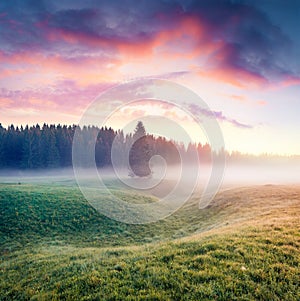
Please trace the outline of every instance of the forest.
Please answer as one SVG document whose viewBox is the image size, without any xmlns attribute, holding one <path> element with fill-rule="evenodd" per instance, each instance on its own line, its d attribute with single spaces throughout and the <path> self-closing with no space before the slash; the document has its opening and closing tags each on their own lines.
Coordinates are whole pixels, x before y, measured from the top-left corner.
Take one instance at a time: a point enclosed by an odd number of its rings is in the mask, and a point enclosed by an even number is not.
<svg viewBox="0 0 300 301">
<path fill-rule="evenodd" d="M 80 144 L 82 156 L 81 157 L 81 162 L 82 167 L 90 167 L 85 155 L 90 147 L 95 147 L 95 162 L 98 167 L 106 167 L 111 165 L 111 150 L 114 140 L 120 153 L 115 157 L 120 158 L 124 155 L 126 148 L 131 146 L 130 155 L 130 162 L 134 165 L 146 160 L 156 154 L 163 156 L 168 163 L 178 163 L 180 158 L 178 150 L 187 155 L 191 151 L 197 150 L 203 159 L 210 161 L 210 145 L 192 144 L 186 148 L 183 144 L 168 140 L 162 137 L 156 137 L 147 134 L 142 123 L 139 122 L 134 133 L 126 134 L 119 130 L 118 131 L 105 127 L 100 128 L 93 126 L 85 126 L 81 128 L 76 125 L 40 125 L 20 127 L 12 125 L 5 128 L 0 124 L 0 167 L 3 169 L 7 168 L 22 169 L 35 169 L 68 167 L 72 166 L 72 144 L 75 131 L 82 142 Z"/>
<path fill-rule="evenodd" d="M 6 128 L 0 124 L 0 169 L 33 169 L 56 168 L 72 167 L 72 149 L 73 139 L 75 131 L 81 141 L 79 153 L 81 153 L 80 165 L 83 167 L 90 167 L 85 155 L 87 151 L 94 147 L 95 153 L 95 160 L 97 167 L 106 167 L 111 166 L 111 150 L 114 142 L 117 147 L 117 157 L 122 165 L 126 160 L 123 158 L 126 154 L 126 149 L 130 148 L 129 155 L 129 160 L 131 167 L 135 168 L 136 173 L 142 175 L 148 172 L 145 168 L 145 165 L 153 155 L 161 155 L 169 165 L 179 163 L 183 154 L 188 161 L 192 152 L 197 152 L 199 157 L 200 163 L 211 163 L 211 149 L 209 144 L 205 144 L 197 143 L 186 146 L 182 143 L 170 140 L 163 137 L 156 137 L 147 133 L 142 122 L 138 122 L 136 127 L 134 133 L 124 134 L 123 131 L 105 127 L 99 128 L 95 126 L 85 126 L 81 128 L 76 125 L 50 125 L 46 124 L 40 125 L 20 127 L 11 125 Z M 230 163 L 249 163 L 258 162 L 263 159 L 264 162 L 277 160 L 286 161 L 295 161 L 299 162 L 299 156 L 290 156 L 290 157 L 270 155 L 266 154 L 258 156 L 243 154 L 236 152 L 229 153 L 225 152 L 226 161 Z M 221 156 L 222 149 L 217 155 Z"/>
</svg>

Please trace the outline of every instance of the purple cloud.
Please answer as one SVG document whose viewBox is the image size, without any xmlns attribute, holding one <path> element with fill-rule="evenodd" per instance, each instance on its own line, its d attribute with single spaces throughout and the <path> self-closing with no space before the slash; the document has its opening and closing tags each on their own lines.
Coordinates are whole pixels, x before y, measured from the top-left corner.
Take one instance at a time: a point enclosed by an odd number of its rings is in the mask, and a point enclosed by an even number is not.
<svg viewBox="0 0 300 301">
<path fill-rule="evenodd" d="M 7 53 L 15 53 L 34 50 L 52 55 L 57 53 L 66 58 L 71 58 L 93 55 L 97 52 L 102 54 L 109 53 L 114 57 L 118 56 L 118 44 L 122 43 L 133 44 L 138 41 L 142 44 L 151 41 L 160 31 L 176 29 L 184 18 L 196 18 L 204 27 L 206 41 L 199 37 L 195 42 L 200 47 L 202 42 L 222 41 L 224 46 L 211 54 L 209 63 L 214 62 L 219 69 L 238 71 L 240 70 L 267 81 L 274 81 L 289 78 L 300 78 L 300 64 L 289 58 L 286 54 L 297 50 L 296 45 L 300 45 L 298 35 L 289 36 L 279 24 L 274 24 L 269 14 L 262 11 L 260 7 L 254 2 L 222 0 L 200 1 L 193 0 L 187 1 L 180 0 L 136 1 L 132 0 L 98 1 L 45 1 L 33 0 L 29 1 L 14 0 L 0 2 L 0 51 Z M 293 2 L 296 11 L 300 8 L 300 3 Z M 293 40 L 298 39 L 298 44 Z"/>
<path fill-rule="evenodd" d="M 215 118 L 220 121 L 224 121 L 227 122 L 236 127 L 244 129 L 250 129 L 254 127 L 251 125 L 245 124 L 238 121 L 234 119 L 224 116 L 222 112 L 220 111 L 211 111 L 201 107 L 195 104 L 191 104 L 190 106 L 189 104 L 189 108 L 193 114 L 200 116 L 205 116 L 211 118 Z"/>
</svg>

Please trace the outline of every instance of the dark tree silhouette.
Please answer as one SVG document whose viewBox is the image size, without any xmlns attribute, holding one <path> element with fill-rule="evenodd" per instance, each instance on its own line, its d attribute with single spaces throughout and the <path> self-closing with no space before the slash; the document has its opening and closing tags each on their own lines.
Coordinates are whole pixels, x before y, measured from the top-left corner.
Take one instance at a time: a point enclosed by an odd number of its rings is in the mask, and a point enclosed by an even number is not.
<svg viewBox="0 0 300 301">
<path fill-rule="evenodd" d="M 146 131 L 144 126 L 142 122 L 140 121 L 139 120 L 134 131 L 133 138 L 135 140 L 137 140 L 145 136 L 146 136 Z"/>
<path fill-rule="evenodd" d="M 77 129 L 78 133 L 78 138 L 81 142 L 79 145 L 79 153 L 80 163 L 82 167 L 91 167 L 87 161 L 87 154 L 91 152 L 95 152 L 95 162 L 98 167 L 111 166 L 111 151 L 113 142 L 116 146 L 117 164 L 123 165 L 127 162 L 125 157 L 129 152 L 129 160 L 130 168 L 136 175 L 141 177 L 151 175 L 151 170 L 148 163 L 152 155 L 158 155 L 163 156 L 168 164 L 173 164 L 180 163 L 180 158 L 178 150 L 188 158 L 189 151 L 196 150 L 203 162 L 209 163 L 211 150 L 208 144 L 202 145 L 190 144 L 187 151 L 183 145 L 166 139 L 162 137 L 155 137 L 146 133 L 145 127 L 142 122 L 138 122 L 133 134 L 124 135 L 123 131 L 115 131 L 111 128 L 101 128 L 90 126 L 85 126 L 81 128 L 75 125 L 71 126 L 61 125 L 51 125 L 45 124 L 41 127 L 38 125 L 34 126 L 16 127 L 13 124 L 5 128 L 0 124 L 0 168 L 29 169 L 68 167 L 72 166 L 72 146 L 74 134 Z M 247 159 L 247 157 L 233 153 L 232 159 L 241 158 Z M 230 158 L 229 153 L 225 155 Z M 129 166 L 121 166 L 125 168 Z"/>
<path fill-rule="evenodd" d="M 149 161 L 153 153 L 153 146 L 152 148 L 150 137 L 147 136 L 145 128 L 142 122 L 139 121 L 135 129 L 133 136 L 134 142 L 130 150 L 129 155 L 129 160 L 130 168 L 136 176 L 145 177 L 151 175 L 151 170 L 149 166 Z"/>
</svg>

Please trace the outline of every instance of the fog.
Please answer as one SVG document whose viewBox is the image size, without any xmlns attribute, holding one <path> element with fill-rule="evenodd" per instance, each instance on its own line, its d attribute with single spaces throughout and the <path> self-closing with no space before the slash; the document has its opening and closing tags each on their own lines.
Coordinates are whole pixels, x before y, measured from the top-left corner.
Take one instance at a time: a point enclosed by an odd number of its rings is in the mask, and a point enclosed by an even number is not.
<svg viewBox="0 0 300 301">
<path fill-rule="evenodd" d="M 300 184 L 300 164 L 287 164 L 279 163 L 277 164 L 241 165 L 233 164 L 225 166 L 224 173 L 222 177 L 221 187 L 243 186 L 248 185 L 283 184 Z M 188 166 L 184 167 L 178 166 L 167 167 L 164 171 L 160 167 L 152 168 L 153 173 L 151 178 L 133 178 L 128 175 L 128 170 L 124 169 L 120 171 L 116 174 L 112 168 L 108 168 L 98 169 L 98 175 L 103 180 L 116 180 L 121 179 L 121 183 L 124 180 L 129 186 L 136 181 L 142 182 L 151 181 L 157 185 L 162 181 L 176 182 L 181 181 L 186 182 L 195 181 L 194 177 L 196 172 L 198 172 L 197 185 L 205 186 L 211 177 L 211 166 L 205 165 L 198 168 L 194 166 Z M 66 184 L 76 184 L 76 179 L 72 168 L 64 169 L 28 170 L 0 170 L 0 183 L 53 183 L 65 185 Z M 80 178 L 85 178 L 87 182 L 90 180 L 96 180 L 94 171 L 91 169 L 82 169 L 78 172 Z"/>
<path fill-rule="evenodd" d="M 296 165 L 291 163 L 292 164 L 274 164 L 246 165 L 242 166 L 236 165 L 230 165 L 226 167 L 223 182 L 223 186 L 230 186 L 253 185 L 278 184 L 300 184 L 300 165 Z"/>
<path fill-rule="evenodd" d="M 20 184 L 25 183 L 42 183 L 47 184 L 58 183 L 62 183 L 62 184 L 66 181 L 75 181 L 73 168 L 65 168 L 63 169 L 54 169 L 32 170 L 18 170 L 6 169 L 0 170 L 0 183 L 16 183 Z"/>
<path fill-rule="evenodd" d="M 2 170 L 0 174 L 0 183 L 14 183 L 20 185 L 28 184 L 49 185 L 60 187 L 79 187 L 86 200 L 99 212 L 113 219 L 127 223 L 137 224 L 154 222 L 172 214 L 191 198 L 197 202 L 200 209 L 206 208 L 219 191 L 225 190 L 242 186 L 274 184 L 300 184 L 300 169 L 299 165 L 288 164 L 266 165 L 227 165 L 225 169 L 206 165 L 197 168 L 197 165 L 191 166 L 152 166 L 152 175 L 144 178 L 130 176 L 127 169 L 121 169 L 116 172 L 112 168 L 100 169 L 68 169 L 29 171 Z"/>
<path fill-rule="evenodd" d="M 222 186 L 256 185 L 275 184 L 300 184 L 300 164 L 280 164 L 238 165 L 234 164 L 225 166 L 224 173 L 222 180 Z M 74 170 L 71 168 L 63 169 L 28 170 L 0 170 L 0 183 L 12 183 L 19 182 L 23 183 L 38 182 L 43 182 L 47 183 L 56 182 L 75 181 Z M 161 179 L 175 181 L 179 179 L 182 172 L 182 167 L 178 166 L 171 166 L 164 172 L 158 169 L 153 168 L 153 173 L 151 178 L 156 180 Z M 205 184 L 211 175 L 211 166 L 205 165 L 198 168 L 194 166 L 185 167 L 186 171 L 180 180 L 186 181 L 190 181 L 190 175 L 197 170 L 199 174 L 199 184 Z M 103 168 L 98 170 L 98 174 L 103 180 L 108 179 L 110 180 L 119 178 L 123 178 L 131 179 L 126 169 L 119 171 L 117 176 L 112 168 Z M 81 169 L 80 172 L 87 180 L 92 177 L 92 169 Z"/>
</svg>

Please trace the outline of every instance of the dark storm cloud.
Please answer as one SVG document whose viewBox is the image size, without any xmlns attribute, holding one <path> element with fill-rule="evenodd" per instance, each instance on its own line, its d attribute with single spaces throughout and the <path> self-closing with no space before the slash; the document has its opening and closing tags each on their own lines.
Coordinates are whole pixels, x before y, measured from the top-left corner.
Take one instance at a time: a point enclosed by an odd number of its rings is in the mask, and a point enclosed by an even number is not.
<svg viewBox="0 0 300 301">
<path fill-rule="evenodd" d="M 287 68 L 288 64 L 288 59 L 287 55 L 293 44 L 292 40 L 283 32 L 279 26 L 272 23 L 268 15 L 250 4 L 246 4 L 241 1 L 228 1 L 215 0 L 211 1 L 193 1 L 185 7 L 185 11 L 195 15 L 206 24 L 208 32 L 212 39 L 218 39 L 225 41 L 224 52 L 224 60 L 220 63 L 224 67 L 230 67 L 236 69 L 243 69 L 260 77 L 278 77 L 291 73 Z"/>
<path fill-rule="evenodd" d="M 150 36 L 163 28 L 168 27 L 166 23 L 155 20 L 156 16 L 160 14 L 164 14 L 172 16 L 176 10 L 176 5 L 170 2 L 169 4 L 159 1 L 60 1 L 43 1 L 33 0 L 29 1 L 14 0 L 0 2 L 0 10 L 1 34 L 0 38 L 1 44 L 1 48 L 13 51 L 18 51 L 20 46 L 26 47 L 39 45 L 42 48 L 48 48 L 49 45 L 44 45 L 48 38 L 47 35 L 52 30 L 60 30 L 76 34 L 82 34 L 91 37 L 102 39 L 108 39 L 133 40 L 137 38 Z"/>
</svg>

